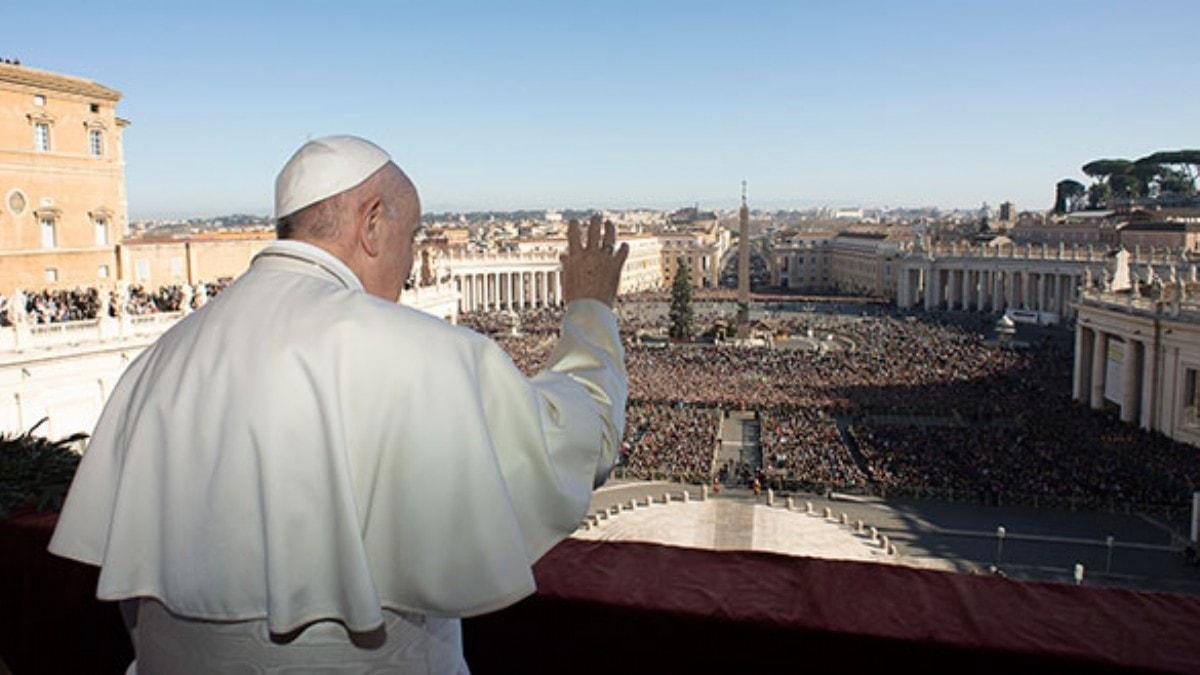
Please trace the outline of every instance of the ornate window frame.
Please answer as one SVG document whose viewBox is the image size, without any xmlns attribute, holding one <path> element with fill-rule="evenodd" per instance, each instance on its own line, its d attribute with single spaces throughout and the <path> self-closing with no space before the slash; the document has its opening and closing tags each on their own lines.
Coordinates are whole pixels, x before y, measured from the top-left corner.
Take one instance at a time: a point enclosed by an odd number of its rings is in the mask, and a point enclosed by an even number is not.
<svg viewBox="0 0 1200 675">
<path fill-rule="evenodd" d="M 93 210 L 88 212 L 88 217 L 93 227 L 93 234 L 100 220 L 104 220 L 105 232 L 105 243 L 100 245 L 109 246 L 113 240 L 111 226 L 112 228 L 114 212 L 106 206 L 100 206 Z"/>
<path fill-rule="evenodd" d="M 107 137 L 108 127 L 102 120 L 96 119 L 88 119 L 83 122 L 88 139 L 87 145 L 88 149 L 88 156 L 100 159 L 107 156 Z M 99 154 L 93 153 L 92 142 L 92 133 L 98 133 L 100 139 Z"/>
<path fill-rule="evenodd" d="M 26 116 L 34 133 L 34 150 L 37 152 L 52 152 L 54 147 L 53 138 L 54 134 L 53 130 L 56 120 L 55 116 L 41 110 L 29 113 Z M 46 150 L 42 150 L 38 145 L 37 132 L 37 126 L 45 124 L 47 128 Z"/>
</svg>

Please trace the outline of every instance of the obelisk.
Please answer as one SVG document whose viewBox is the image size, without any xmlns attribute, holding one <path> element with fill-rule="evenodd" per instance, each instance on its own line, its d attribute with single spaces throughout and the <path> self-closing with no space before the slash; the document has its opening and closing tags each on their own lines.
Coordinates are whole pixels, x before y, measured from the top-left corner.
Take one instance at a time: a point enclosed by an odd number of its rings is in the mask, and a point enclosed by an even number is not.
<svg viewBox="0 0 1200 675">
<path fill-rule="evenodd" d="M 750 306 L 750 284 L 749 213 L 746 194 L 746 181 L 742 181 L 742 202 L 739 214 L 738 303 L 737 334 L 738 338 L 748 338 L 750 334 L 749 310 Z"/>
</svg>

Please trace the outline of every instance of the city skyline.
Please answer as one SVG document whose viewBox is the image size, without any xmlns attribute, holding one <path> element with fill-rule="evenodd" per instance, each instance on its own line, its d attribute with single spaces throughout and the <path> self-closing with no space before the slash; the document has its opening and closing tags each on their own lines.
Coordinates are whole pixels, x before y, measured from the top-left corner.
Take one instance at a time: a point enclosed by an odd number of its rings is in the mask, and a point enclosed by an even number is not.
<svg viewBox="0 0 1200 675">
<path fill-rule="evenodd" d="M 1177 53 L 1200 9 L 1185 2 L 1132 6 L 1105 3 L 1007 4 L 1001 8 L 932 3 L 900 8 L 876 2 L 845 8 L 703 5 L 573 7 L 445 8 L 359 5 L 346 9 L 221 6 L 195 10 L 133 5 L 97 15 L 67 2 L 51 8 L 13 8 L 14 25 L 55 25 L 55 40 L 31 30 L 11 37 L 0 56 L 20 59 L 26 66 L 85 77 L 124 92 L 118 113 L 132 121 L 125 141 L 130 217 L 142 219 L 270 212 L 272 180 L 287 156 L 307 137 L 348 131 L 383 144 L 419 185 L 425 212 L 568 208 L 737 208 L 740 180 L 749 180 L 755 209 L 864 206 L 971 208 L 1011 200 L 1021 209 L 1048 210 L 1056 181 L 1067 176 L 1086 182 L 1078 167 L 1096 157 L 1137 157 L 1159 150 L 1195 146 L 1200 124 L 1183 112 L 1200 105 L 1200 93 L 1180 85 L 1193 75 L 1198 60 Z"/>
</svg>

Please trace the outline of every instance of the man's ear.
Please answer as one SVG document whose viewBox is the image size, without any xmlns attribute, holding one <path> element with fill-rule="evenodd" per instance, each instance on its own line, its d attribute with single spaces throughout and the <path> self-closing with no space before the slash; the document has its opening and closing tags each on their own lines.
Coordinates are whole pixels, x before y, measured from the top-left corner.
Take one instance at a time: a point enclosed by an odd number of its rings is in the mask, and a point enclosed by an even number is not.
<svg viewBox="0 0 1200 675">
<path fill-rule="evenodd" d="M 360 213 L 362 225 L 359 229 L 360 245 L 370 257 L 376 257 L 381 253 L 382 222 L 382 199 L 377 196 L 365 202 Z"/>
</svg>

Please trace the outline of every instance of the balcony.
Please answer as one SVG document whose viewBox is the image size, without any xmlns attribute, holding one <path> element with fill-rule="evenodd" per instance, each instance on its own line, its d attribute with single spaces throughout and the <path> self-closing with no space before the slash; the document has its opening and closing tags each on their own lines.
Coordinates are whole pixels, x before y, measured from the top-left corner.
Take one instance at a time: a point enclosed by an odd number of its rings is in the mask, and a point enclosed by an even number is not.
<svg viewBox="0 0 1200 675">
<path fill-rule="evenodd" d="M 547 553 L 535 566 L 539 592 L 504 610 L 464 621 L 465 653 L 474 673 L 783 672 L 828 668 L 844 673 L 891 671 L 942 672 L 1099 671 L 1114 672 L 1196 672 L 1200 665 L 1200 599 L 1186 596 L 1013 580 L 869 563 L 799 558 L 759 552 L 715 552 L 650 544 L 590 542 L 568 539 Z M 0 526 L 0 654 L 13 672 L 121 673 L 133 655 L 115 605 L 94 600 L 97 569 L 48 555 L 45 549 L 56 520 L 55 514 L 24 514 Z"/>
</svg>

